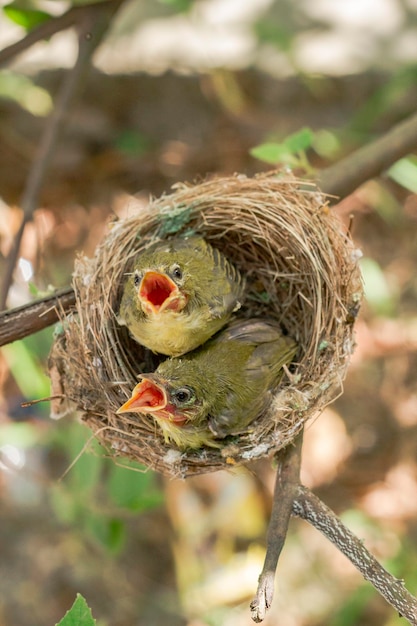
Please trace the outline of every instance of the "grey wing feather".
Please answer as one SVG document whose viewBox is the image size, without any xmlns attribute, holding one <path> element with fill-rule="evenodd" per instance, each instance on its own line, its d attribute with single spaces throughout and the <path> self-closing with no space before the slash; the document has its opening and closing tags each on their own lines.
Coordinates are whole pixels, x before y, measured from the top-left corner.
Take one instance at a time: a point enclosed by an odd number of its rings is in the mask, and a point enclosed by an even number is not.
<svg viewBox="0 0 417 626">
<path fill-rule="evenodd" d="M 265 321 L 257 319 L 249 319 L 244 321 L 238 320 L 231 322 L 219 336 L 217 340 L 222 341 L 236 340 L 253 345 L 268 343 L 272 343 L 284 335 L 276 322 Z"/>
<path fill-rule="evenodd" d="M 212 257 L 214 265 L 227 279 L 230 289 L 230 293 L 225 295 L 218 296 L 214 296 L 213 300 L 209 305 L 214 317 L 220 316 L 231 313 L 237 310 L 241 307 L 241 302 L 243 299 L 246 286 L 246 280 L 232 263 L 218 250 L 210 246 L 208 249 Z"/>
</svg>

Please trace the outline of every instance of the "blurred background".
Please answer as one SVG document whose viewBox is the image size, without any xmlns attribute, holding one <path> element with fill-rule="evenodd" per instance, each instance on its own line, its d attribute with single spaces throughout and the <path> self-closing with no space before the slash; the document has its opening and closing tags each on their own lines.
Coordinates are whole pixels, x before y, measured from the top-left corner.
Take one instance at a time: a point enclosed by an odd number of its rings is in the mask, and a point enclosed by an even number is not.
<svg viewBox="0 0 417 626">
<path fill-rule="evenodd" d="M 125 1 L 115 15 L 71 106 L 65 113 L 63 129 L 41 190 L 39 208 L 26 226 L 7 304 L 11 308 L 69 283 L 76 254 L 92 255 L 114 216 L 130 215 L 133 205 L 165 192 L 177 181 L 195 180 L 208 174 L 257 173 L 283 161 L 310 174 L 367 143 L 416 111 L 417 95 L 417 0 L 176 0 Z M 52 625 L 60 620 L 79 592 L 85 597 L 99 626 L 250 626 L 249 606 L 261 569 L 275 473 L 269 461 L 181 481 L 169 480 L 126 462 L 106 459 L 74 415 L 57 422 L 50 420 L 48 402 L 22 408 L 22 402 L 50 395 L 45 363 L 54 333 L 52 327 L 0 350 L 0 626 Z M 337 513 L 386 567 L 417 593 L 417 148 L 378 179 L 367 183 L 342 202 L 343 215 L 353 215 L 352 234 L 364 254 L 361 261 L 367 299 L 357 322 L 357 346 L 344 387 L 344 394 L 306 429 L 301 478 Z M 22 218 L 21 197 L 61 85 L 71 71 L 77 55 L 77 35 L 67 29 L 33 45 L 0 69 L 0 276 Z M 404 622 L 328 541 L 305 523 L 294 519 L 278 567 L 274 604 L 264 623 L 285 626 L 394 626 Z M 60 0 L 0 1 L 0 50 L 22 39 L 36 25 L 83 3 Z"/>
</svg>

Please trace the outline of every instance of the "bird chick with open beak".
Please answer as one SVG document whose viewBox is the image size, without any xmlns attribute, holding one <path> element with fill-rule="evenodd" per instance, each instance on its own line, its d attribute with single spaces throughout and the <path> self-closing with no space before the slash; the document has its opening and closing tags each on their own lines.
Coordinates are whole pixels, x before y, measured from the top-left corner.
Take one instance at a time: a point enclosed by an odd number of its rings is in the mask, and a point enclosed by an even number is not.
<svg viewBox="0 0 417 626">
<path fill-rule="evenodd" d="M 136 412 L 147 414 L 153 417 L 162 430 L 167 443 L 172 442 L 182 449 L 197 449 L 204 445 L 215 447 L 221 447 L 220 440 L 229 435 L 241 433 L 258 417 L 265 413 L 271 405 L 273 394 L 282 378 L 283 366 L 292 363 L 297 351 L 297 344 L 289 337 L 284 335 L 276 323 L 253 319 L 233 322 L 200 348 L 179 358 L 168 359 L 160 364 L 154 373 L 140 375 L 141 381 L 133 390 L 131 398 L 118 409 L 117 413 Z"/>
<path fill-rule="evenodd" d="M 178 356 L 192 350 L 201 345 L 229 321 L 233 313 L 240 308 L 245 288 L 245 281 L 239 272 L 220 251 L 208 244 L 202 237 L 194 236 L 189 238 L 160 242 L 138 255 L 134 263 L 133 271 L 126 282 L 121 300 L 119 322 L 127 326 L 133 337 L 140 343 L 154 352 L 172 356 Z"/>
</svg>

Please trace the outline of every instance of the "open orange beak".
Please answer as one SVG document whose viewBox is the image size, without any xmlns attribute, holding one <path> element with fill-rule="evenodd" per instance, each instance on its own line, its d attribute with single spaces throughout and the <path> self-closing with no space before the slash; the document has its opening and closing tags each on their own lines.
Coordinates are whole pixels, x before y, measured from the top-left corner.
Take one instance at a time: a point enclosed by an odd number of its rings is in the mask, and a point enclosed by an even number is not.
<svg viewBox="0 0 417 626">
<path fill-rule="evenodd" d="M 166 274 L 153 271 L 147 271 L 144 275 L 140 284 L 138 292 L 138 296 L 145 313 L 158 313 L 167 310 L 181 311 L 185 306 L 187 302 L 186 296 L 180 291 L 178 287 Z"/>
<path fill-rule="evenodd" d="M 162 386 L 160 386 L 148 378 L 143 378 L 141 382 L 134 388 L 131 398 L 126 402 L 117 410 L 117 414 L 128 412 L 139 412 L 150 413 L 160 411 L 166 408 L 167 404 L 167 400 L 165 391 Z"/>
<path fill-rule="evenodd" d="M 134 388 L 131 398 L 120 407 L 116 412 L 118 414 L 128 412 L 135 412 L 152 414 L 157 418 L 162 418 L 179 426 L 183 425 L 188 421 L 188 417 L 182 413 L 176 411 L 174 406 L 168 403 L 167 395 L 163 386 L 156 383 L 149 378 L 142 378 L 141 382 Z"/>
</svg>

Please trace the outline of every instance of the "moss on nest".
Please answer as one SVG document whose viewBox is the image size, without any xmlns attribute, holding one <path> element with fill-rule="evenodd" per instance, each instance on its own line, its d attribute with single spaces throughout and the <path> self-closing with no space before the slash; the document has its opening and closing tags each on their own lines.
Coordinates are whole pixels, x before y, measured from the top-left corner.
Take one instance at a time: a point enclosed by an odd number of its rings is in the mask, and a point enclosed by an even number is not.
<svg viewBox="0 0 417 626">
<path fill-rule="evenodd" d="M 110 454 L 132 458 L 166 474 L 180 477 L 217 470 L 274 453 L 292 441 L 308 419 L 314 417 L 339 394 L 354 345 L 353 325 L 362 297 L 362 288 L 355 247 L 327 206 L 325 196 L 314 186 L 272 173 L 250 178 L 241 175 L 211 179 L 196 185 L 177 184 L 172 193 L 153 200 L 130 217 L 114 222 L 92 260 L 82 257 L 77 260 L 73 279 L 76 301 L 75 311 L 64 320 L 64 330 L 54 343 L 49 360 L 55 389 L 61 389 L 66 400 L 82 413 L 82 418 Z M 199 233 L 230 258 L 248 278 L 248 296 L 238 316 L 274 317 L 300 345 L 296 363 L 286 373 L 269 411 L 253 423 L 243 435 L 226 438 L 222 449 L 203 448 L 199 450 L 182 452 L 165 443 L 161 432 L 152 419 L 140 414 L 115 414 L 116 410 L 130 395 L 140 372 L 154 370 L 160 359 L 133 341 L 125 328 L 117 323 L 117 311 L 126 274 L 130 272 L 134 257 L 156 240 Z"/>
</svg>

